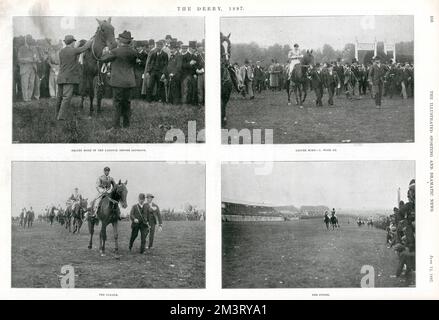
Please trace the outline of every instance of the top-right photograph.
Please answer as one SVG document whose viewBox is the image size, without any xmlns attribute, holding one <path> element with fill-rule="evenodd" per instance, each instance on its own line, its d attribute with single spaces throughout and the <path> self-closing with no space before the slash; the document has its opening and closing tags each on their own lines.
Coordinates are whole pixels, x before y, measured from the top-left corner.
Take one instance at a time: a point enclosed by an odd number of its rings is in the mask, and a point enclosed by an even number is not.
<svg viewBox="0 0 439 320">
<path fill-rule="evenodd" d="M 222 140 L 223 144 L 246 143 L 285 144 L 318 143 L 409 143 L 414 141 L 414 17 L 406 15 L 271 17 L 221 17 L 220 49 L 221 53 L 221 114 Z"/>
</svg>

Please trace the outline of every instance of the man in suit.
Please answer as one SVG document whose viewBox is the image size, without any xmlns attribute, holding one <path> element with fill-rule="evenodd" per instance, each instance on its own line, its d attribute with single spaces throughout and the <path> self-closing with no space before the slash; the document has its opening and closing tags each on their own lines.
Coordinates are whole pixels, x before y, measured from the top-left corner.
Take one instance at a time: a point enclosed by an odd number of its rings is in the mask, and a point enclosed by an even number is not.
<svg viewBox="0 0 439 320">
<path fill-rule="evenodd" d="M 369 73 L 368 80 L 371 86 L 372 90 L 372 95 L 375 101 L 375 104 L 377 109 L 381 108 L 381 102 L 383 85 L 384 77 L 386 72 L 384 68 L 381 64 L 380 58 L 375 56 L 374 61 L 374 62 L 372 66 L 369 71 Z"/>
<path fill-rule="evenodd" d="M 325 84 L 328 90 L 328 96 L 329 94 L 328 100 L 328 104 L 330 105 L 334 105 L 333 99 L 335 91 L 340 85 L 340 80 L 337 73 L 333 70 L 334 68 L 333 64 L 329 64 L 324 74 Z"/>
<path fill-rule="evenodd" d="M 144 202 L 145 202 L 145 193 L 140 193 L 138 197 L 138 203 L 132 206 L 130 213 L 131 227 L 131 235 L 129 243 L 129 250 L 132 251 L 133 244 L 138 235 L 140 230 L 141 238 L 140 253 L 143 254 L 145 250 L 146 244 L 146 238 L 148 234 L 149 225 L 147 220 L 145 206 Z"/>
<path fill-rule="evenodd" d="M 167 81 L 168 102 L 172 104 L 179 104 L 181 101 L 181 87 L 180 89 L 182 59 L 180 54 L 177 48 L 177 42 L 172 40 L 169 47 L 170 51 L 170 55 L 167 67 L 165 72 Z"/>
<path fill-rule="evenodd" d="M 243 66 L 240 69 L 240 74 L 244 84 L 245 90 L 242 91 L 243 95 L 248 94 L 250 98 L 250 99 L 254 99 L 253 86 L 253 80 L 254 78 L 253 69 L 249 60 L 247 59 L 246 59 Z"/>
<path fill-rule="evenodd" d="M 254 73 L 255 89 L 258 93 L 261 93 L 265 78 L 264 72 L 260 64 L 260 61 L 256 61 L 256 65 L 254 69 Z"/>
<path fill-rule="evenodd" d="M 66 47 L 59 51 L 60 68 L 57 80 L 58 86 L 56 112 L 57 120 L 65 120 L 70 112 L 70 103 L 72 98 L 75 85 L 79 84 L 81 79 L 80 68 L 78 61 L 79 55 L 90 48 L 92 42 L 90 39 L 83 47 L 75 47 L 76 39 L 71 35 L 66 35 L 64 41 Z"/>
<path fill-rule="evenodd" d="M 181 48 L 182 64 L 182 70 L 181 89 L 182 103 L 185 104 L 191 103 L 193 78 L 195 74 L 196 66 L 196 61 L 194 56 L 189 50 L 189 46 L 183 43 Z M 192 41 L 189 42 L 192 44 Z"/>
<path fill-rule="evenodd" d="M 155 41 L 154 39 L 150 39 L 147 46 L 146 53 L 145 66 L 142 77 L 143 79 L 142 84 L 141 95 L 147 97 L 145 98 L 149 98 L 150 94 L 148 90 L 149 86 L 150 75 L 151 74 L 147 73 L 146 67 L 149 63 L 150 57 L 155 48 Z"/>
<path fill-rule="evenodd" d="M 163 82 L 165 79 L 165 70 L 168 63 L 168 55 L 163 50 L 164 43 L 161 41 L 159 41 L 155 44 L 157 45 L 156 49 L 152 50 L 149 55 L 146 64 L 146 77 L 149 77 L 148 97 L 148 101 L 158 100 L 165 101 L 164 92 Z M 156 94 L 154 97 L 154 88 L 156 86 Z"/>
<path fill-rule="evenodd" d="M 26 35 L 24 44 L 18 49 L 17 57 L 20 71 L 22 93 L 23 95 L 23 101 L 27 102 L 31 101 L 34 91 L 36 82 L 37 72 L 37 67 L 38 57 L 35 46 L 35 41 L 31 35 Z"/>
<path fill-rule="evenodd" d="M 311 85 L 315 93 L 316 97 L 316 105 L 318 106 L 322 106 L 323 86 L 324 82 L 322 81 L 324 80 L 322 71 L 320 63 L 316 63 L 315 68 L 313 68 L 310 74 L 311 78 Z"/>
<path fill-rule="evenodd" d="M 109 84 L 112 88 L 113 94 L 113 106 L 115 107 L 112 130 L 120 128 L 120 119 L 122 119 L 124 129 L 130 126 L 130 118 L 131 114 L 130 105 L 130 97 L 131 89 L 135 87 L 136 85 L 134 70 L 138 56 L 138 52 L 130 45 L 132 40 L 131 33 L 125 30 L 118 38 L 118 47 L 112 50 L 101 58 L 102 62 L 112 62 L 111 67 L 111 75 Z"/>
<path fill-rule="evenodd" d="M 152 201 L 154 197 L 151 193 L 146 195 L 147 202 L 145 205 L 145 209 L 146 213 L 147 221 L 150 227 L 149 230 L 149 240 L 148 249 L 152 249 L 153 247 L 154 238 L 155 232 L 155 228 L 158 223 L 160 232 L 162 229 L 162 220 L 159 207 L 154 203 Z"/>
<path fill-rule="evenodd" d="M 204 39 L 203 42 L 198 42 L 197 45 L 197 49 L 194 55 L 197 62 L 196 65 L 196 72 L 197 80 L 196 78 L 197 84 L 196 82 L 197 94 L 197 101 L 199 106 L 203 105 L 205 101 L 205 75 L 204 77 L 205 71 L 205 64 L 204 43 Z"/>
<path fill-rule="evenodd" d="M 339 96 L 342 91 L 343 88 L 342 87 L 344 84 L 344 68 L 341 62 L 341 58 L 337 58 L 337 60 L 336 64 L 333 69 L 337 74 L 341 84 L 339 88 L 337 88 L 336 93 L 337 96 Z"/>
</svg>

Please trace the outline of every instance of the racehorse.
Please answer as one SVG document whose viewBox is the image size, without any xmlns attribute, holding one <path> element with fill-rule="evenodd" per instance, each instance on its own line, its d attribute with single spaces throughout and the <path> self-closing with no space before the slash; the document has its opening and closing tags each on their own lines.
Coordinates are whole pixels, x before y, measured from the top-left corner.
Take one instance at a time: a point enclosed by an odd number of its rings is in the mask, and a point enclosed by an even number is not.
<svg viewBox="0 0 439 320">
<path fill-rule="evenodd" d="M 118 254 L 118 218 L 120 215 L 119 202 L 123 208 L 127 208 L 127 201 L 126 201 L 128 192 L 127 185 L 127 181 L 123 184 L 120 179 L 117 185 L 116 184 L 108 195 L 104 195 L 98 208 L 96 216 L 90 215 L 87 220 L 88 222 L 88 227 L 90 234 L 90 239 L 88 248 L 91 250 L 94 231 L 94 227 L 99 221 L 101 222 L 100 239 L 100 248 L 101 256 L 105 256 L 105 243 L 107 238 L 106 229 L 109 224 L 112 224 L 115 243 L 115 253 Z M 92 209 L 95 204 L 92 203 Z"/>
<path fill-rule="evenodd" d="M 90 103 L 89 116 L 92 116 L 94 111 L 93 102 L 94 98 L 95 84 L 96 82 L 97 113 L 101 113 L 101 103 L 103 95 L 103 80 L 101 77 L 101 69 L 102 65 L 100 61 L 104 47 L 108 47 L 111 51 L 116 45 L 114 33 L 114 28 L 111 24 L 111 17 L 107 20 L 102 20 L 96 19 L 98 23 L 98 27 L 95 34 L 92 39 L 91 47 L 83 53 L 83 69 L 82 73 L 83 91 L 81 94 L 81 109 L 83 109 L 85 96 L 88 92 Z"/>
<path fill-rule="evenodd" d="M 56 219 L 61 226 L 64 226 L 65 222 L 65 218 L 64 211 L 62 209 L 58 209 L 58 211 L 56 215 Z"/>
<path fill-rule="evenodd" d="M 85 213 L 87 210 L 87 206 L 88 200 L 86 199 L 81 199 L 79 203 L 75 205 L 72 211 L 73 225 L 73 233 L 80 233 L 80 229 L 82 225 Z"/>
<path fill-rule="evenodd" d="M 330 221 L 332 228 L 333 231 L 335 228 L 340 228 L 340 226 L 338 222 L 338 218 L 334 215 L 333 214 L 330 218 Z"/>
<path fill-rule="evenodd" d="M 324 222 L 326 226 L 327 230 L 329 230 L 330 219 L 328 215 L 326 213 L 324 217 Z"/>
<path fill-rule="evenodd" d="M 72 205 L 69 205 L 64 212 L 63 216 L 64 220 L 64 226 L 67 231 L 68 229 L 68 232 L 71 232 L 72 217 L 73 211 Z"/>
<path fill-rule="evenodd" d="M 240 93 L 242 89 L 240 86 L 240 75 L 230 64 L 231 51 L 231 47 L 230 34 L 227 37 L 220 33 L 221 60 L 221 124 L 222 128 L 225 128 L 227 122 L 226 111 L 226 107 L 230 97 L 233 87 Z"/>
<path fill-rule="evenodd" d="M 55 210 L 57 209 L 53 206 L 52 208 L 51 206 L 48 216 L 50 226 L 54 225 L 53 224 L 54 219 L 56 215 Z"/>
<path fill-rule="evenodd" d="M 34 213 L 33 211 L 27 211 L 24 218 L 24 227 L 25 229 L 27 225 L 28 228 L 31 228 L 33 224 L 34 218 L 35 218 Z"/>
<path fill-rule="evenodd" d="M 372 219 L 368 219 L 367 222 L 367 226 L 369 227 L 373 227 L 373 220 Z"/>
<path fill-rule="evenodd" d="M 286 82 L 286 87 L 288 99 L 288 105 L 291 105 L 291 99 L 290 101 L 291 92 L 291 88 L 294 92 L 295 97 L 296 101 L 296 104 L 301 107 L 305 100 L 307 95 L 308 79 L 308 69 L 314 62 L 314 58 L 312 54 L 312 50 L 307 50 L 300 62 L 295 65 L 292 71 L 288 76 Z M 288 65 L 286 69 L 290 69 Z M 302 91 L 303 93 L 303 100 L 302 97 Z"/>
</svg>

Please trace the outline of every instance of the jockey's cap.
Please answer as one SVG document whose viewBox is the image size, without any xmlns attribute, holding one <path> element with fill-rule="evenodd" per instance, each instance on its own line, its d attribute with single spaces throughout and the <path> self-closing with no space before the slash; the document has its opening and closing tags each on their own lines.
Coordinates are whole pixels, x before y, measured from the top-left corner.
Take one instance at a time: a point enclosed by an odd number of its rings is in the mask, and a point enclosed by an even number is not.
<svg viewBox="0 0 439 320">
<path fill-rule="evenodd" d="M 110 168 L 109 167 L 105 167 L 104 170 L 105 171 L 110 171 Z"/>
</svg>

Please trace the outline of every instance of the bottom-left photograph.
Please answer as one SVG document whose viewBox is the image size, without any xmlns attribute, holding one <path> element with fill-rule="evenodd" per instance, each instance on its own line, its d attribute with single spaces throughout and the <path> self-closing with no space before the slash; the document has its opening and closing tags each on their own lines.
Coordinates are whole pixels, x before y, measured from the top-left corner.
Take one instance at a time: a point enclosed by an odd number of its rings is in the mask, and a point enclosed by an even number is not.
<svg viewBox="0 0 439 320">
<path fill-rule="evenodd" d="M 193 162 L 12 162 L 11 288 L 205 288 L 205 164 Z"/>
</svg>

